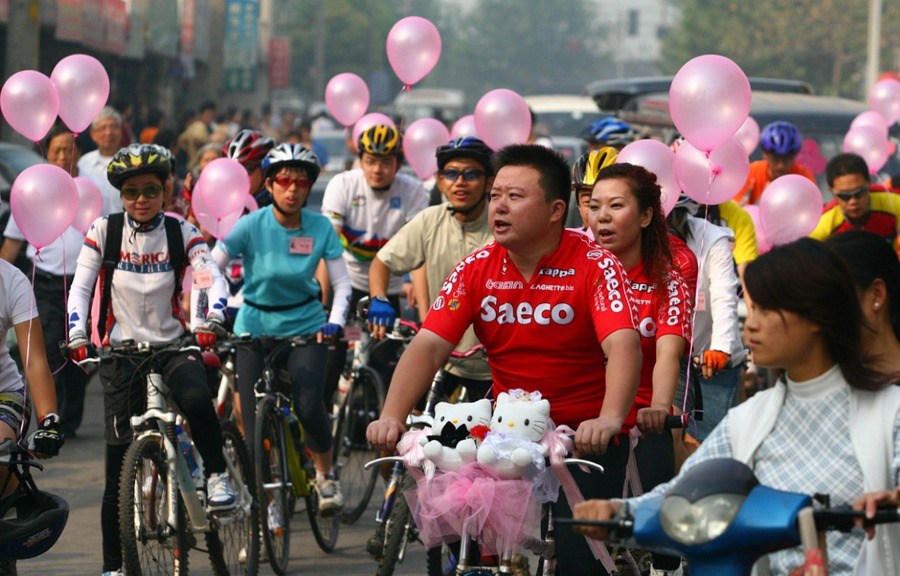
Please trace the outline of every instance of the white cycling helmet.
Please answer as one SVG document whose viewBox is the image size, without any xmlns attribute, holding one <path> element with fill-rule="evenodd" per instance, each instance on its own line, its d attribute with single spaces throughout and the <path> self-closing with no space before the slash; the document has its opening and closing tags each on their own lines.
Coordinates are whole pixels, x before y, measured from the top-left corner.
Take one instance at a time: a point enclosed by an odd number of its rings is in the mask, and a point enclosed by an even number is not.
<svg viewBox="0 0 900 576">
<path fill-rule="evenodd" d="M 298 143 L 282 143 L 270 150 L 262 162 L 261 167 L 266 177 L 272 177 L 280 168 L 288 166 L 306 168 L 311 184 L 315 182 L 320 172 L 319 160 L 313 151 Z"/>
</svg>

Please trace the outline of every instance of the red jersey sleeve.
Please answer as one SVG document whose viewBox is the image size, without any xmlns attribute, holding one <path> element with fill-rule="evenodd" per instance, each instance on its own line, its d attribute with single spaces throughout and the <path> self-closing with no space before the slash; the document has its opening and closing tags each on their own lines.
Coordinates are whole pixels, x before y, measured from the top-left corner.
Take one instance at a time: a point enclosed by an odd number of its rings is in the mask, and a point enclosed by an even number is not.
<svg viewBox="0 0 900 576">
<path fill-rule="evenodd" d="M 657 331 L 656 338 L 666 335 L 682 336 L 688 343 L 691 338 L 691 320 L 692 308 L 686 284 L 677 271 L 671 268 L 663 288 L 657 290 L 657 312 L 656 317 Z"/>
<path fill-rule="evenodd" d="M 689 304 L 693 307 L 696 291 L 699 268 L 697 257 L 684 241 L 671 233 L 669 237 L 672 254 L 674 264 L 685 284 L 689 300 Z"/>
<path fill-rule="evenodd" d="M 632 291 L 625 272 L 619 260 L 611 253 L 604 250 L 605 254 L 595 262 L 596 266 L 593 273 L 588 278 L 592 283 L 591 289 L 592 299 L 591 312 L 598 341 L 602 343 L 610 334 L 621 329 L 637 329 L 638 320 L 637 313 L 633 303 Z"/>
<path fill-rule="evenodd" d="M 446 340 L 455 344 L 459 342 L 469 325 L 473 322 L 477 308 L 473 288 L 472 277 L 478 273 L 475 269 L 476 259 L 470 255 L 458 264 L 451 274 L 446 278 L 421 327 L 437 334 Z"/>
</svg>

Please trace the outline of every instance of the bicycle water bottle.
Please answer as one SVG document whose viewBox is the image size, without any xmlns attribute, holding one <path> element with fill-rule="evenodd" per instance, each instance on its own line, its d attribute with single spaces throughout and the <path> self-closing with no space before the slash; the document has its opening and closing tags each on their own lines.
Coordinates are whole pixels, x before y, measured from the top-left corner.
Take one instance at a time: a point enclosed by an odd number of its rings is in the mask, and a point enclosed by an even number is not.
<svg viewBox="0 0 900 576">
<path fill-rule="evenodd" d="M 187 465 L 196 487 L 202 487 L 202 478 L 200 478 L 200 472 L 199 467 L 193 455 L 193 451 L 191 441 L 180 424 L 176 424 L 176 430 L 179 446 L 185 458 Z"/>
</svg>

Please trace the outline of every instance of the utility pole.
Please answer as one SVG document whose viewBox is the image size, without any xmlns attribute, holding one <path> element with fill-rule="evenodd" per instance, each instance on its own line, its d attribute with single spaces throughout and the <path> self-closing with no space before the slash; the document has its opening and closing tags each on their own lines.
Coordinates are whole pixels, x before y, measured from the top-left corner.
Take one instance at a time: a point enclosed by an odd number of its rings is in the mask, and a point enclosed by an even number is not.
<svg viewBox="0 0 900 576">
<path fill-rule="evenodd" d="M 6 40 L 4 66 L 4 72 L 6 78 L 22 70 L 37 70 L 39 66 L 39 0 L 9 0 L 9 15 L 6 33 Z M 4 140 L 15 141 L 23 143 L 29 143 L 27 139 L 16 132 L 7 123 L 3 123 L 1 135 Z"/>
<path fill-rule="evenodd" d="M 870 92 L 878 77 L 880 66 L 880 45 L 882 13 L 882 0 L 870 0 L 869 3 L 866 70 L 864 99 L 867 99 Z"/>
</svg>

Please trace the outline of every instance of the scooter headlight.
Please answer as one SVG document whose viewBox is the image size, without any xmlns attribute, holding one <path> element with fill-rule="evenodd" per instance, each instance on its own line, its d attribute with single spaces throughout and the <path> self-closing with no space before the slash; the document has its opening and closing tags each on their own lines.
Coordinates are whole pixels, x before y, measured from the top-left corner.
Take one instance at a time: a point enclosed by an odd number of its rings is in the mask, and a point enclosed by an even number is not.
<svg viewBox="0 0 900 576">
<path fill-rule="evenodd" d="M 684 497 L 671 495 L 665 498 L 660 510 L 660 520 L 666 534 L 677 542 L 688 545 L 694 545 L 706 543 L 720 536 L 729 526 L 738 513 L 746 495 L 721 493 L 707 496 L 692 503 Z"/>
</svg>

